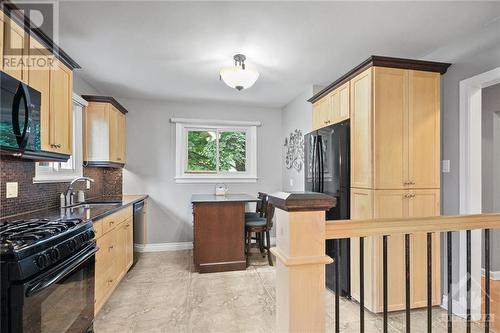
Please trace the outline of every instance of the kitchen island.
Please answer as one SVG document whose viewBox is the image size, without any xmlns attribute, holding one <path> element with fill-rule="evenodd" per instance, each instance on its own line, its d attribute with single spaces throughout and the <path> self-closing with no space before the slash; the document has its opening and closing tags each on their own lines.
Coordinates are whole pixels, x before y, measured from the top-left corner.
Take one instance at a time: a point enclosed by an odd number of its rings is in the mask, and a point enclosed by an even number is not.
<svg viewBox="0 0 500 333">
<path fill-rule="evenodd" d="M 245 226 L 245 204 L 259 201 L 256 197 L 245 194 L 227 194 L 223 196 L 217 196 L 213 194 L 194 194 L 191 199 L 193 207 L 193 258 L 196 271 L 203 273 L 227 271 L 242 270 L 246 269 L 246 264 L 244 240 Z"/>
</svg>

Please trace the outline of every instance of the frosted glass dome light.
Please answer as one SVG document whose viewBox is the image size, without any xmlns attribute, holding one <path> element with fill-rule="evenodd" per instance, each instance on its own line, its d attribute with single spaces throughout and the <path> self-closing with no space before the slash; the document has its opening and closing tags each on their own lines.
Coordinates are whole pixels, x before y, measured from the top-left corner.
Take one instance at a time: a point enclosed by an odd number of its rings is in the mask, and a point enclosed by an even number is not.
<svg viewBox="0 0 500 333">
<path fill-rule="evenodd" d="M 259 76 L 258 72 L 250 69 L 246 69 L 244 61 L 247 59 L 243 54 L 238 54 L 234 56 L 235 64 L 234 66 L 221 69 L 220 74 L 220 79 L 230 87 L 234 88 L 240 91 L 246 89 L 250 87 L 255 83 Z"/>
</svg>

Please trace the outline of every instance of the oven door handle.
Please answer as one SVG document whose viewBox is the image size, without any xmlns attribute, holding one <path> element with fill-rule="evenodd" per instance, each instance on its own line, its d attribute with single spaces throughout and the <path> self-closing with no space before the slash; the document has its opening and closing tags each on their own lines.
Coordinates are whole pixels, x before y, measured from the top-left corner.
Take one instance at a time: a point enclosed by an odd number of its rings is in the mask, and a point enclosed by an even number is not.
<svg viewBox="0 0 500 333">
<path fill-rule="evenodd" d="M 97 247 L 93 246 L 91 250 L 84 255 L 73 262 L 67 267 L 55 274 L 41 280 L 29 287 L 26 291 L 26 297 L 30 297 L 42 291 L 52 285 L 56 283 L 64 277 L 81 264 L 87 260 L 97 252 Z"/>
</svg>

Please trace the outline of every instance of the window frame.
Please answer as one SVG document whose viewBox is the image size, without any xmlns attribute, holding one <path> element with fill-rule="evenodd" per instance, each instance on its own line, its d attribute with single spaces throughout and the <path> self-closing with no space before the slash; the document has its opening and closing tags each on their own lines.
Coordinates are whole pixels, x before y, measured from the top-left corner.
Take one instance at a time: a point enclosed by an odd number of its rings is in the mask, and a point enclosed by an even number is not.
<svg viewBox="0 0 500 333">
<path fill-rule="evenodd" d="M 233 183 L 241 183 L 256 182 L 258 178 L 257 175 L 257 126 L 260 126 L 260 122 L 227 121 L 219 120 L 184 119 L 171 118 L 171 122 L 175 123 L 176 133 L 176 147 L 175 151 L 176 161 L 176 174 L 174 178 L 176 183 L 216 183 L 220 182 Z M 219 156 L 217 156 L 215 172 L 192 172 L 187 171 L 188 161 L 187 145 L 188 131 L 203 130 L 215 131 L 218 139 L 218 133 L 232 131 L 244 132 L 246 135 L 245 146 L 246 144 L 245 171 L 219 172 Z"/>
<path fill-rule="evenodd" d="M 71 157 L 73 165 L 73 169 L 62 169 L 55 166 L 55 163 L 64 163 L 62 162 L 49 162 L 49 165 L 39 165 L 39 162 L 35 163 L 35 176 L 33 179 L 33 183 L 49 183 L 68 182 L 74 179 L 74 178 L 83 176 L 83 122 L 84 112 L 83 108 L 87 106 L 87 102 L 79 96 L 73 93 L 72 104 L 72 111 L 73 127 L 72 131 L 73 137 L 72 146 L 73 148 Z"/>
</svg>

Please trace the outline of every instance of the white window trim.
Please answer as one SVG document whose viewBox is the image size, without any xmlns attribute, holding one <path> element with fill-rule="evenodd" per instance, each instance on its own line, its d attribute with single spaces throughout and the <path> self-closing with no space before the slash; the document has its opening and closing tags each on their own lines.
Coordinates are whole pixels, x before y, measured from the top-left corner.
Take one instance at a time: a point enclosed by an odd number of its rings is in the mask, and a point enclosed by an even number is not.
<svg viewBox="0 0 500 333">
<path fill-rule="evenodd" d="M 68 182 L 77 177 L 81 177 L 83 174 L 83 108 L 87 106 L 87 102 L 79 96 L 73 93 L 72 111 L 73 113 L 73 153 L 72 157 L 74 162 L 74 168 L 71 170 L 56 170 L 50 166 L 40 166 L 37 162 L 35 165 L 35 176 L 33 179 L 33 183 L 49 183 Z"/>
<path fill-rule="evenodd" d="M 172 118 L 170 122 L 175 123 L 176 131 L 176 168 L 175 183 L 216 183 L 220 182 L 231 183 L 251 183 L 257 181 L 257 126 L 261 126 L 261 122 L 235 121 Z M 187 162 L 187 131 L 193 129 L 215 129 L 233 131 L 242 131 L 246 133 L 246 172 L 242 173 L 205 174 L 185 173 Z"/>
</svg>

